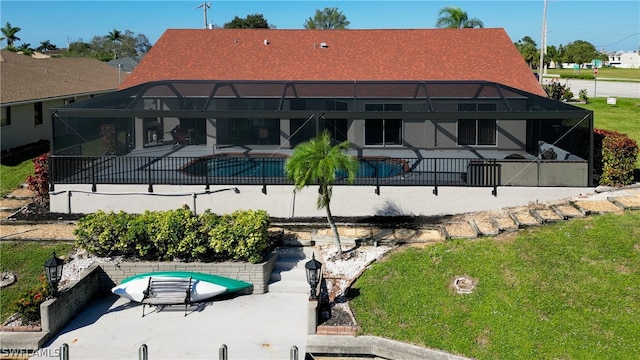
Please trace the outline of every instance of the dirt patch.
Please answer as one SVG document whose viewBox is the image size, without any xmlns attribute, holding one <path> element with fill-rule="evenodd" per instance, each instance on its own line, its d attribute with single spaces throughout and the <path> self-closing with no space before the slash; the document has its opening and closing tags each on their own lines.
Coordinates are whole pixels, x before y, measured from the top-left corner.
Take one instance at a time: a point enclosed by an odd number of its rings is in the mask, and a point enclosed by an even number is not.
<svg viewBox="0 0 640 360">
<path fill-rule="evenodd" d="M 619 207 L 611 202 L 607 200 L 596 200 L 594 201 L 576 201 L 575 205 L 589 213 L 600 213 L 617 212 L 621 212 L 624 210 Z"/>
<path fill-rule="evenodd" d="M 32 240 L 72 240 L 76 238 L 73 232 L 76 228 L 76 224 L 70 223 L 63 224 L 57 223 L 53 224 L 49 223 L 35 224 L 15 224 L 6 223 L 2 224 L 1 239 L 19 239 L 23 240 L 27 239 Z"/>
</svg>

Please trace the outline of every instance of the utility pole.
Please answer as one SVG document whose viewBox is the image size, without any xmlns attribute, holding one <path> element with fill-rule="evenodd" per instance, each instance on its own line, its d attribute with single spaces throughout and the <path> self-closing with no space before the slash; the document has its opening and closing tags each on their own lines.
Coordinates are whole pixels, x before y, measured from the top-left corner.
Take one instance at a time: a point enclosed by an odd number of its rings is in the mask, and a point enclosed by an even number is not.
<svg viewBox="0 0 640 360">
<path fill-rule="evenodd" d="M 543 20 L 542 27 L 542 36 L 540 52 L 540 60 L 538 68 L 539 82 L 541 86 L 543 83 L 543 72 L 542 70 L 544 66 L 544 55 L 546 55 L 547 49 L 546 43 L 547 31 L 546 27 L 547 27 L 546 15 L 547 13 L 547 0 L 544 0 Z"/>
<path fill-rule="evenodd" d="M 198 8 L 203 8 L 204 12 L 204 28 L 206 29 L 208 28 L 207 17 L 207 9 L 211 7 L 211 3 L 204 2 L 197 7 Z"/>
</svg>

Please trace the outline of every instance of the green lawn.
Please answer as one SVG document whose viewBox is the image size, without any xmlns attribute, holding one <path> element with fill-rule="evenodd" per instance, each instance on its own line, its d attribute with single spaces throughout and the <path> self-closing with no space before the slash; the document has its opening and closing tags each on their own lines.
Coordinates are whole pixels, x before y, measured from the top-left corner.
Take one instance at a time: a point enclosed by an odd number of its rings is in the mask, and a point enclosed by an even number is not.
<svg viewBox="0 0 640 360">
<path fill-rule="evenodd" d="M 480 359 L 636 359 L 640 342 L 640 277 L 640 211 L 621 215 L 596 216 L 523 231 L 509 237 L 452 241 L 423 248 L 404 248 L 372 266 L 353 286 L 359 294 L 350 302 L 363 333 L 389 338 Z M 457 295 L 450 286 L 457 275 L 477 279 L 478 283 L 474 294 Z"/>
<path fill-rule="evenodd" d="M 3 322 L 16 311 L 12 304 L 17 300 L 22 292 L 31 289 L 36 288 L 40 283 L 40 277 L 44 275 L 44 264 L 51 256 L 54 249 L 58 256 L 62 256 L 68 254 L 74 245 L 66 244 L 53 244 L 31 243 L 19 242 L 21 243 L 3 242 L 0 245 L 0 272 L 11 271 L 17 275 L 17 282 L 10 286 L 1 290 L 0 299 L 0 322 Z"/>
<path fill-rule="evenodd" d="M 608 130 L 614 130 L 625 134 L 640 143 L 640 98 L 617 98 L 616 105 L 610 105 L 606 103 L 607 98 L 594 98 L 589 100 L 589 104 L 573 104 L 579 107 L 594 111 L 595 127 Z"/>
<path fill-rule="evenodd" d="M 615 131 L 625 134 L 636 141 L 640 145 L 640 98 L 617 98 L 616 105 L 610 105 L 606 103 L 607 98 L 594 98 L 589 100 L 589 104 L 573 104 L 576 106 L 594 111 L 594 126 L 597 128 Z M 636 163 L 636 168 L 640 170 L 640 156 Z"/>
<path fill-rule="evenodd" d="M 32 175 L 34 170 L 33 161 L 30 159 L 23 161 L 16 165 L 0 165 L 0 196 L 5 196 L 25 182 L 27 176 Z"/>
<path fill-rule="evenodd" d="M 622 80 L 640 81 L 640 69 L 634 69 L 612 68 L 605 67 L 598 69 L 598 79 L 602 78 Z M 574 75 L 575 73 L 573 69 L 548 69 L 547 74 L 550 75 Z M 593 69 L 581 69 L 579 74 L 586 74 L 593 75 Z"/>
</svg>

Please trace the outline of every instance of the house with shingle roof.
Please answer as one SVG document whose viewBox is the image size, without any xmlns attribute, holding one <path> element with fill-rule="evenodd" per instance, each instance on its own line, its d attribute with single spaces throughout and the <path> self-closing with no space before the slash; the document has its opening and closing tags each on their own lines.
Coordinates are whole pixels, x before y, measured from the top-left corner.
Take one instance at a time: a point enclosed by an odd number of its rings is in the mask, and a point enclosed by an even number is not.
<svg viewBox="0 0 640 360">
<path fill-rule="evenodd" d="M 495 195 L 499 186 L 551 186 L 580 187 L 593 185 L 593 112 L 549 99 L 504 29 L 316 30 L 241 29 L 171 29 L 166 31 L 115 93 L 54 109 L 54 137 L 51 160 L 56 169 L 71 169 L 52 175 L 52 185 L 71 191 L 89 184 L 93 193 L 102 187 L 135 184 L 153 193 L 157 186 L 205 186 L 209 195 L 209 185 L 260 185 L 262 194 L 268 196 L 267 186 L 291 185 L 282 172 L 282 164 L 296 145 L 328 130 L 335 141 L 349 141 L 352 153 L 363 161 L 357 185 L 374 186 L 379 196 L 381 186 L 437 186 L 443 186 L 492 187 Z M 100 168 L 77 172 L 73 164 L 85 163 L 99 159 Z M 138 202 L 129 206 L 152 206 Z"/>
<path fill-rule="evenodd" d="M 121 89 L 156 80 L 238 80 L 373 81 L 401 81 L 405 80 L 434 81 L 451 81 L 480 80 L 498 83 L 542 96 L 547 96 L 503 29 L 412 29 L 374 30 L 287 30 L 265 29 L 218 29 L 211 31 L 201 30 L 171 29 L 166 31 L 141 62 L 135 72 L 121 85 Z"/>
<path fill-rule="evenodd" d="M 0 79 L 1 85 L 0 100 L 2 115 L 1 138 L 3 151 L 42 140 L 50 140 L 52 130 L 49 109 L 101 95 L 116 90 L 120 84 L 118 71 L 99 61 L 88 58 L 35 58 L 3 50 L 0 53 Z"/>
</svg>

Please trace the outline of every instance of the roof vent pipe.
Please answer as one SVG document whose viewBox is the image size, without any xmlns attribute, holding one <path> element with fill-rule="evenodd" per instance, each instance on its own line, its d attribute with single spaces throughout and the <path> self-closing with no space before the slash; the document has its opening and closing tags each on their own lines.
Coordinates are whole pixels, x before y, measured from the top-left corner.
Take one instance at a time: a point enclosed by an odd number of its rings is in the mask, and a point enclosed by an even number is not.
<svg viewBox="0 0 640 360">
<path fill-rule="evenodd" d="M 264 45 L 269 45 L 270 43 L 266 38 L 264 41 Z"/>
<path fill-rule="evenodd" d="M 320 42 L 320 47 L 323 48 L 328 48 L 328 44 L 324 42 L 322 42 L 321 44 Z"/>
</svg>

